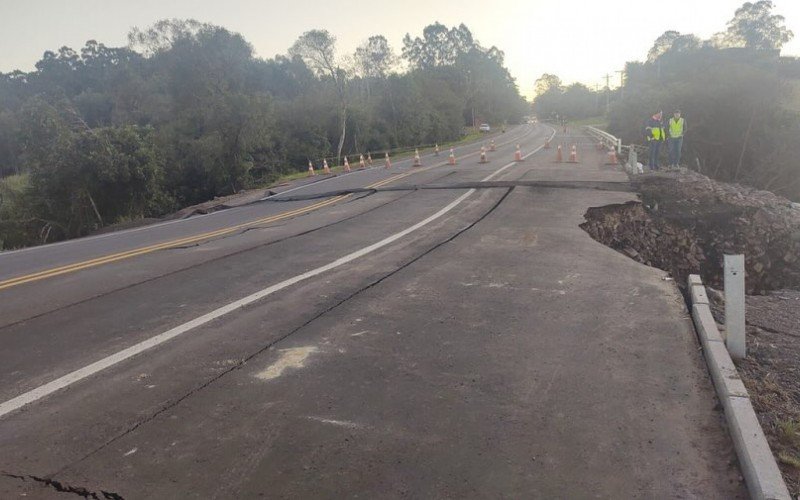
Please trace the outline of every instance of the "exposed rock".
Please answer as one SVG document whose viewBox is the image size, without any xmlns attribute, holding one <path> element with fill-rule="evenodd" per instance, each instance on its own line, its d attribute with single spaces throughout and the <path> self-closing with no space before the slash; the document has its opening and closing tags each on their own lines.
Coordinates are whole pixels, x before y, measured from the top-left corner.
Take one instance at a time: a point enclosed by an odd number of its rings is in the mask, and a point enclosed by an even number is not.
<svg viewBox="0 0 800 500">
<path fill-rule="evenodd" d="M 763 293 L 770 290 L 800 287 L 800 211 L 788 200 L 769 192 L 718 182 L 696 173 L 684 171 L 667 174 L 637 176 L 633 181 L 641 195 L 642 201 L 591 209 L 586 214 L 587 222 L 581 226 L 596 239 L 642 262 L 669 271 L 683 285 L 688 274 L 699 273 L 707 283 L 720 288 L 722 281 L 722 262 L 725 253 L 744 253 L 747 274 L 746 283 L 748 293 Z"/>
</svg>

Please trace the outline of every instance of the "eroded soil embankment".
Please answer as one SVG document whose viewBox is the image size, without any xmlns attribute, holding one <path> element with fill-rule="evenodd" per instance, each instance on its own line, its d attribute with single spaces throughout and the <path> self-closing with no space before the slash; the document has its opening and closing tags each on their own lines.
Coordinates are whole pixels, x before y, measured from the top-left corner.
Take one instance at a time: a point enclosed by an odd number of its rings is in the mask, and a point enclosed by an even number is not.
<svg viewBox="0 0 800 500">
<path fill-rule="evenodd" d="M 643 201 L 590 209 L 582 226 L 592 237 L 640 262 L 668 271 L 683 290 L 688 274 L 699 273 L 708 287 L 713 315 L 720 325 L 724 323 L 724 298 L 721 292 L 723 255 L 727 253 L 744 253 L 746 263 L 746 284 L 749 294 L 746 299 L 747 359 L 736 363 L 770 445 L 793 495 L 800 495 L 800 209 L 772 193 L 716 182 L 698 174 L 686 171 L 672 174 L 640 176 L 634 181 Z"/>
<path fill-rule="evenodd" d="M 640 262 L 668 271 L 683 288 L 688 274 L 699 273 L 707 284 L 721 289 L 722 265 L 724 254 L 744 253 L 748 293 L 759 293 L 788 288 L 800 288 L 800 210 L 785 199 L 768 192 L 716 182 L 692 171 L 665 175 L 640 176 L 634 181 L 643 201 L 590 209 L 582 226 L 592 237 Z"/>
</svg>

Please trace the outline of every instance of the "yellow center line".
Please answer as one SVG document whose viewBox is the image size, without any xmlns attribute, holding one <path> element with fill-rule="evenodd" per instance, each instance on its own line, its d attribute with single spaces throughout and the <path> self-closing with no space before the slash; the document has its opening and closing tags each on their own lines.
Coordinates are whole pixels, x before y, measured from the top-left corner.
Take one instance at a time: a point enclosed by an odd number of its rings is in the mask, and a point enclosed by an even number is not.
<svg viewBox="0 0 800 500">
<path fill-rule="evenodd" d="M 0 282 L 0 290 L 21 284 L 56 276 L 104 264 L 121 260 L 175 246 L 189 244 L 208 239 L 229 234 L 238 230 L 260 224 L 274 222 L 309 212 L 337 202 L 350 195 L 342 195 L 304 207 L 279 214 L 192 236 L 168 241 L 75 263 L 45 270 L 5 280 Z"/>
<path fill-rule="evenodd" d="M 0 290 L 27 283 L 61 275 L 126 259 L 181 245 L 191 244 L 229 234 L 238 230 L 261 224 L 273 222 L 304 214 L 346 199 L 353 195 L 348 194 L 336 196 L 314 204 L 278 214 L 191 236 L 172 240 L 99 257 L 92 259 L 40 271 L 0 281 Z M 430 167 L 414 170 L 370 184 L 365 188 L 370 189 L 381 187 L 414 174 L 428 170 L 442 164 L 435 164 Z M 471 153 L 461 157 L 473 156 L 478 153 Z M 507 141 L 504 145 L 515 141 Z"/>
</svg>

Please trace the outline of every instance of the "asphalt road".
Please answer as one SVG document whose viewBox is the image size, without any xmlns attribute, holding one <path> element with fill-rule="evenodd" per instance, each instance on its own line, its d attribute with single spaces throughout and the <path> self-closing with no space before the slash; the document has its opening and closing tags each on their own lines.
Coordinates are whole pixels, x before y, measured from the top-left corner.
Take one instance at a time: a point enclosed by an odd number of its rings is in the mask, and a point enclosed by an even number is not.
<svg viewBox="0 0 800 500">
<path fill-rule="evenodd" d="M 257 203 L 171 223 L 0 255 L 0 497 L 61 498 L 71 493 L 113 498 L 398 498 L 484 497 L 539 498 L 736 498 L 745 496 L 735 459 L 682 299 L 661 272 L 636 263 L 592 240 L 579 227 L 587 207 L 629 201 L 624 174 L 607 167 L 591 145 L 580 146 L 580 164 L 553 164 L 553 150 L 535 152 L 554 131 L 543 125 L 517 127 L 496 138 L 499 150 L 479 165 L 476 143 L 458 148 L 458 166 L 443 165 L 447 156 L 424 157 L 422 169 L 405 162 L 308 183 Z M 511 162 L 517 142 L 529 157 L 522 163 Z M 582 138 L 557 135 L 554 143 L 582 143 Z"/>
</svg>

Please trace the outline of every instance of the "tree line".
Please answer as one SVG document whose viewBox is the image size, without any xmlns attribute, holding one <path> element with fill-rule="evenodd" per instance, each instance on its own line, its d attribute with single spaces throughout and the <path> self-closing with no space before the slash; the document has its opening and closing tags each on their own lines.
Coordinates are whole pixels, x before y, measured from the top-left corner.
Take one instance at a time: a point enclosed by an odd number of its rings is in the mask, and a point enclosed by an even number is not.
<svg viewBox="0 0 800 500">
<path fill-rule="evenodd" d="M 502 50 L 482 47 L 465 25 L 449 28 L 437 22 L 426 27 L 420 37 L 406 35 L 399 57 L 382 35 L 371 36 L 351 54 L 340 54 L 334 36 L 323 29 L 303 33 L 285 54 L 269 59 L 256 57 L 252 47 L 241 35 L 217 26 L 190 20 L 163 20 L 146 29 L 131 29 L 127 47 L 110 47 L 93 40 L 77 51 L 67 47 L 45 53 L 32 72 L 0 73 L 0 249 L 81 236 L 107 225 L 140 218 L 157 217 L 175 209 L 272 181 L 281 175 L 306 168 L 308 161 L 327 157 L 336 162 L 344 155 L 456 140 L 475 120 L 498 123 L 518 123 L 528 108 L 506 67 Z"/>
<path fill-rule="evenodd" d="M 800 202 L 800 159 L 794 150 L 794 143 L 800 135 L 800 59 L 780 56 L 780 48 L 793 37 L 782 16 L 775 14 L 771 0 L 744 3 L 727 24 L 727 29 L 704 41 L 695 35 L 670 30 L 658 37 L 648 52 L 646 61 L 626 63 L 624 85 L 610 93 L 611 104 L 607 119 L 609 132 L 622 138 L 624 144 L 644 144 L 643 125 L 646 118 L 662 109 L 667 117 L 680 108 L 688 126 L 683 158 L 689 167 L 720 180 L 741 183 L 772 191 Z M 541 87 L 533 106 L 540 113 L 559 113 L 571 119 L 601 115 L 605 107 L 605 93 L 595 94 L 586 88 L 564 87 L 554 75 L 545 75 L 537 82 Z"/>
</svg>

